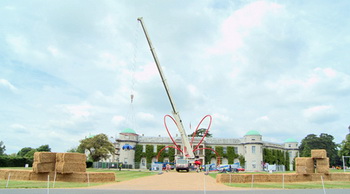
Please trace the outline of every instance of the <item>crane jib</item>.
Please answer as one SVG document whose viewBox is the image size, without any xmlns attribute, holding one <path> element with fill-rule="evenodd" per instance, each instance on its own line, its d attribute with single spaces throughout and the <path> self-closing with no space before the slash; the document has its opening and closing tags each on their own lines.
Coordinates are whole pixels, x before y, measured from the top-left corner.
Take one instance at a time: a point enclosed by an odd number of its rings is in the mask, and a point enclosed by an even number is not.
<svg viewBox="0 0 350 194">
<path fill-rule="evenodd" d="M 189 158 L 194 158 L 194 155 L 192 147 L 190 144 L 187 136 L 183 126 L 182 121 L 178 112 L 176 109 L 176 107 L 171 95 L 170 90 L 164 75 L 154 48 L 150 39 L 142 18 L 143 17 L 141 17 L 137 19 L 141 24 L 143 30 L 150 48 L 151 52 L 157 67 L 159 73 L 161 78 L 168 97 L 173 110 L 173 115 L 176 121 L 178 129 L 180 133 L 182 141 L 183 146 L 183 150 L 185 151 L 184 155 L 188 157 Z"/>
</svg>

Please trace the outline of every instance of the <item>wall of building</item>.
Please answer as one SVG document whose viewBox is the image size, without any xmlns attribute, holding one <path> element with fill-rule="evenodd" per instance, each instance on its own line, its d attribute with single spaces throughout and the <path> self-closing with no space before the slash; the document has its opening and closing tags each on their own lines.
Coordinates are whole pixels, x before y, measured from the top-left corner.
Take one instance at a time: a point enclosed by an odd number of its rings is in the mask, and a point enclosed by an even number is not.
<svg viewBox="0 0 350 194">
<path fill-rule="evenodd" d="M 202 142 L 201 147 L 207 147 L 209 146 L 215 149 L 215 147 L 220 146 L 224 148 L 229 146 L 234 148 L 238 155 L 244 155 L 246 162 L 244 167 L 248 171 L 259 171 L 263 170 L 263 148 L 276 149 L 290 152 L 290 165 L 292 170 L 292 162 L 294 157 L 298 156 L 298 142 L 280 144 L 268 142 L 264 142 L 261 135 L 246 135 L 242 138 L 238 139 L 230 138 L 207 138 Z M 124 150 L 120 149 L 123 145 L 128 144 L 133 146 L 140 145 L 144 146 L 149 145 L 154 145 L 154 152 L 157 153 L 157 145 L 162 145 L 164 146 L 173 145 L 173 143 L 169 137 L 149 137 L 139 136 L 136 134 L 120 134 L 119 138 L 117 139 L 115 144 L 119 151 L 115 158 L 116 162 L 120 161 L 121 162 L 134 165 L 135 151 L 133 150 Z M 216 159 L 214 158 L 209 161 L 205 161 L 204 156 L 204 151 L 199 151 L 199 156 L 203 163 L 216 163 Z M 141 158 L 140 167 L 146 168 L 146 158 Z M 228 163 L 227 157 L 221 159 L 222 164 Z M 199 143 L 200 139 L 195 139 L 193 145 L 195 146 Z M 175 140 L 178 145 L 181 145 L 181 140 L 179 138 L 175 139 Z M 155 156 L 152 161 L 156 161 Z M 168 160 L 168 158 L 164 158 L 164 160 Z M 176 154 L 181 154 L 178 152 L 176 152 Z M 236 158 L 234 162 L 238 161 Z"/>
</svg>

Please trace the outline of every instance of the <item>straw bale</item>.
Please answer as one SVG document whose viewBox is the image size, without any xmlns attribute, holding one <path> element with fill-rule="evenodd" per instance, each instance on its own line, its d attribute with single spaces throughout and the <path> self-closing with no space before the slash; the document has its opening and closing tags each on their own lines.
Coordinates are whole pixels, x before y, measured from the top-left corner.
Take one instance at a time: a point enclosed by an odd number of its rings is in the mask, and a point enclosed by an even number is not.
<svg viewBox="0 0 350 194">
<path fill-rule="evenodd" d="M 350 173 L 330 173 L 329 176 L 330 176 L 330 180 L 333 181 L 350 181 Z"/>
<path fill-rule="evenodd" d="M 49 176 L 51 181 L 52 179 L 53 181 L 55 173 L 54 172 L 44 173 L 39 173 L 31 172 L 30 176 L 30 180 L 37 181 L 46 181 L 48 180 L 48 176 Z"/>
<path fill-rule="evenodd" d="M 311 178 L 312 176 L 311 181 L 321 181 L 323 178 L 323 181 L 331 181 L 331 176 L 329 174 L 319 173 L 314 173 L 316 174 L 312 174 L 311 176 Z M 321 177 L 322 175 L 322 179 Z"/>
<path fill-rule="evenodd" d="M 41 173 L 52 172 L 55 170 L 55 163 L 42 163 L 34 162 L 33 165 L 33 172 L 37 173 Z"/>
<path fill-rule="evenodd" d="M 50 152 L 35 152 L 34 155 L 34 162 L 41 163 L 52 163 L 56 162 L 56 153 Z"/>
<path fill-rule="evenodd" d="M 308 157 L 297 157 L 296 160 L 296 172 L 299 174 L 307 174 L 314 173 L 314 160 L 312 158 Z"/>
<path fill-rule="evenodd" d="M 115 180 L 115 173 L 98 173 L 94 172 L 96 173 L 89 173 L 88 178 L 89 176 L 89 181 L 92 182 L 114 182 Z"/>
<path fill-rule="evenodd" d="M 314 160 L 312 158 L 308 157 L 298 157 L 294 160 L 296 160 L 295 163 L 296 161 L 296 166 L 305 166 L 309 167 L 314 166 Z"/>
<path fill-rule="evenodd" d="M 311 174 L 315 172 L 314 170 L 314 166 L 310 167 L 312 166 L 309 167 L 303 166 L 296 166 L 296 173 L 299 174 Z"/>
<path fill-rule="evenodd" d="M 320 159 L 316 159 L 316 166 L 320 166 L 318 165 L 325 166 L 329 166 L 329 158 L 324 158 Z"/>
<path fill-rule="evenodd" d="M 11 170 L 5 169 L 0 169 L 0 180 L 6 180 L 8 177 L 8 172 Z"/>
<path fill-rule="evenodd" d="M 255 174 L 254 177 L 254 182 L 270 182 L 269 179 L 269 175 L 265 174 Z"/>
<path fill-rule="evenodd" d="M 320 158 L 327 158 L 327 153 L 325 149 L 314 149 L 316 150 L 311 150 L 311 157 L 315 159 Z"/>
<path fill-rule="evenodd" d="M 115 180 L 115 173 L 96 173 L 78 172 L 74 172 L 76 173 L 66 174 L 57 174 L 56 181 L 71 182 L 88 182 L 88 178 L 89 178 L 89 182 L 114 182 Z"/>
<path fill-rule="evenodd" d="M 316 172 L 318 173 L 329 174 L 329 165 L 317 165 L 316 168 Z"/>
<path fill-rule="evenodd" d="M 57 153 L 56 158 L 56 162 L 61 162 L 78 163 L 85 163 L 86 161 L 86 156 L 85 154 L 77 153 Z"/>
<path fill-rule="evenodd" d="M 30 180 L 30 174 L 33 172 L 29 170 L 12 170 L 8 172 L 10 175 L 10 180 Z"/>
<path fill-rule="evenodd" d="M 286 174 L 284 179 L 286 183 L 287 182 L 301 182 L 310 181 L 311 179 L 311 178 L 310 174 L 304 174 L 292 173 L 290 174 Z"/>
<path fill-rule="evenodd" d="M 283 178 L 283 174 L 269 174 L 268 177 L 268 182 L 282 182 Z"/>
<path fill-rule="evenodd" d="M 56 172 L 59 173 L 65 174 L 65 173 L 82 172 L 86 172 L 86 163 L 74 163 L 60 162 L 56 162 Z"/>
<path fill-rule="evenodd" d="M 338 180 L 350 180 L 350 172 L 346 178 L 341 179 L 342 176 L 339 176 L 331 174 L 327 175 L 322 173 L 312 174 L 306 174 L 306 175 L 294 173 L 288 173 L 284 175 L 284 181 L 287 182 L 301 182 L 316 181 L 320 181 L 320 178 L 322 174 L 324 180 L 332 180 L 338 178 L 340 179 Z M 282 182 L 283 178 L 283 174 L 255 174 L 254 177 L 254 182 L 275 182 L 279 183 Z M 243 174 L 231 174 L 231 182 L 234 183 L 251 183 L 252 181 L 252 176 L 250 173 L 249 175 Z M 230 174 L 218 174 L 216 180 L 217 183 L 229 183 L 230 181 Z M 337 177 L 332 179 L 332 176 Z"/>
</svg>

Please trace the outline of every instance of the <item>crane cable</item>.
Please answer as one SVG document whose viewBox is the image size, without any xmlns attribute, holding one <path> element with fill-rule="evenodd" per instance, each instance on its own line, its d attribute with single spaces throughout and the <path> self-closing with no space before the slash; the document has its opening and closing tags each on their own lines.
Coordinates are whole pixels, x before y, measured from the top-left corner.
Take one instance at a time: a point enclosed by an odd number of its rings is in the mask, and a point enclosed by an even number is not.
<svg viewBox="0 0 350 194">
<path fill-rule="evenodd" d="M 131 78 L 130 97 L 129 113 L 127 123 L 130 128 L 135 129 L 136 125 L 134 109 L 133 103 L 135 98 L 135 85 L 136 81 L 135 76 L 136 72 L 137 54 L 138 48 L 139 26 L 136 22 L 135 26 L 136 26 L 134 31 L 133 56 L 130 69 Z"/>
</svg>

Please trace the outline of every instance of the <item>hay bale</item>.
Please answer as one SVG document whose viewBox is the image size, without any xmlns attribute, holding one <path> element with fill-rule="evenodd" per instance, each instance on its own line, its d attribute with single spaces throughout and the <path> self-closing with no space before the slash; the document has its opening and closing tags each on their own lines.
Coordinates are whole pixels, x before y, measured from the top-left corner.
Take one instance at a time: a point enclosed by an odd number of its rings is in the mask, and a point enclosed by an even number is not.
<svg viewBox="0 0 350 194">
<path fill-rule="evenodd" d="M 89 173 L 88 178 L 89 176 L 89 181 L 92 182 L 114 182 L 115 180 L 115 173 L 100 173 L 94 172 L 96 173 Z"/>
<path fill-rule="evenodd" d="M 284 182 L 303 182 L 310 181 L 311 179 L 311 178 L 310 174 L 305 174 L 291 173 L 287 173 L 289 174 L 285 174 L 284 180 L 286 181 Z"/>
<path fill-rule="evenodd" d="M 296 166 L 308 166 L 306 167 L 314 166 L 314 160 L 312 158 L 308 157 L 297 157 L 296 159 L 295 157 Z"/>
<path fill-rule="evenodd" d="M 48 180 L 48 176 L 50 176 L 50 180 L 53 180 L 54 178 L 54 174 L 55 174 L 54 172 L 46 173 L 39 173 L 31 172 L 30 176 L 30 180 L 35 181 L 46 181 Z"/>
<path fill-rule="evenodd" d="M 315 159 L 323 158 L 327 158 L 327 153 L 325 149 L 314 149 L 316 150 L 311 150 L 311 157 Z"/>
<path fill-rule="evenodd" d="M 57 163 L 42 163 L 34 162 L 33 165 L 33 172 L 37 173 L 41 173 L 52 172 L 55 170 L 55 164 Z"/>
<path fill-rule="evenodd" d="M 34 155 L 34 162 L 39 163 L 52 163 L 56 162 L 56 153 L 50 152 L 35 152 Z"/>
<path fill-rule="evenodd" d="M 114 182 L 115 180 L 115 173 L 96 173 L 78 172 L 73 172 L 75 173 L 67 174 L 57 174 L 56 179 L 57 181 L 70 182 L 88 182 L 88 178 L 89 178 L 89 182 Z"/>
<path fill-rule="evenodd" d="M 312 158 L 308 157 L 297 157 L 296 160 L 296 170 L 297 174 L 307 174 L 314 173 L 314 160 Z"/>
<path fill-rule="evenodd" d="M 316 172 L 319 173 L 329 174 L 329 158 L 324 158 L 320 159 L 316 159 Z"/>
<path fill-rule="evenodd" d="M 59 173 L 64 174 L 78 172 L 86 172 L 86 163 L 80 163 L 56 162 L 56 172 Z"/>
<path fill-rule="evenodd" d="M 30 180 L 30 174 L 33 172 L 29 170 L 12 170 L 8 172 L 10 175 L 10 180 Z"/>
<path fill-rule="evenodd" d="M 5 169 L 0 169 L 0 180 L 7 180 L 8 176 L 8 172 L 11 170 Z"/>
<path fill-rule="evenodd" d="M 320 159 L 316 159 L 316 166 L 320 166 L 318 165 L 323 166 L 327 166 L 325 165 L 329 166 L 329 158 L 324 158 Z"/>
<path fill-rule="evenodd" d="M 327 165 L 319 165 L 317 166 L 316 167 L 316 172 L 318 173 L 329 174 L 329 166 Z"/>
<path fill-rule="evenodd" d="M 323 178 L 323 181 L 331 181 L 331 176 L 328 174 L 318 173 L 314 173 L 316 174 L 312 174 L 311 176 L 311 178 L 312 176 L 311 181 L 321 181 Z M 321 177 L 322 175 L 322 179 Z"/>
<path fill-rule="evenodd" d="M 350 173 L 330 173 L 329 176 L 331 181 L 350 181 Z"/>
<path fill-rule="evenodd" d="M 56 162 L 61 162 L 78 163 L 85 163 L 86 161 L 86 156 L 85 154 L 77 153 L 57 153 L 56 156 Z"/>
</svg>

